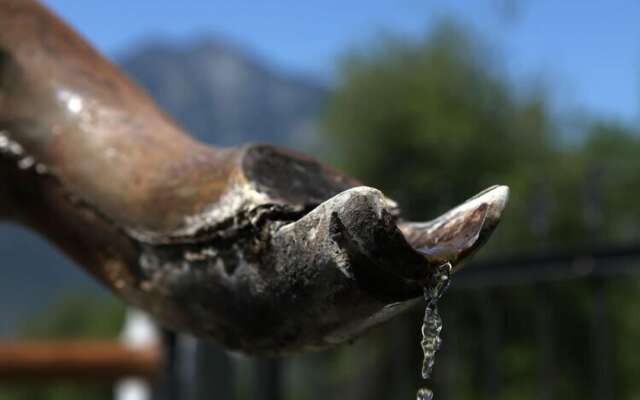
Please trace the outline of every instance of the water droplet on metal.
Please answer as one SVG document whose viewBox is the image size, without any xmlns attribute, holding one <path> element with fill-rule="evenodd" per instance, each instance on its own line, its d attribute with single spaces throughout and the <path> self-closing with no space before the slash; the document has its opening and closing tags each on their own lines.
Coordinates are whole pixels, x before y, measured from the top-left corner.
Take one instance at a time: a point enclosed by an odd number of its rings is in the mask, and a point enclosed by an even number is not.
<svg viewBox="0 0 640 400">
<path fill-rule="evenodd" d="M 18 161 L 18 166 L 20 169 L 25 170 L 30 168 L 35 165 L 35 160 L 32 156 L 28 156 L 23 158 Z"/>
<path fill-rule="evenodd" d="M 44 174 L 48 171 L 46 166 L 40 163 L 38 163 L 37 165 L 36 163 L 35 169 L 36 173 L 40 174 Z"/>
<path fill-rule="evenodd" d="M 0 131 L 0 149 L 4 149 L 4 148 L 8 147 L 9 143 L 10 142 L 8 137 L 6 136 L 5 131 Z"/>
<path fill-rule="evenodd" d="M 10 142 L 8 146 L 9 152 L 13 154 L 14 155 L 18 156 L 23 154 L 23 149 L 21 145 L 15 142 Z"/>
<path fill-rule="evenodd" d="M 19 144 L 11 139 L 9 136 L 9 132 L 4 130 L 0 130 L 0 152 L 7 154 L 11 156 L 18 157 L 22 156 L 24 152 L 23 147 Z"/>
<path fill-rule="evenodd" d="M 58 93 L 58 97 L 61 102 L 65 105 L 68 111 L 74 114 L 78 114 L 83 110 L 84 106 L 84 102 L 82 98 L 78 95 L 69 91 L 65 90 L 60 90 Z"/>
</svg>

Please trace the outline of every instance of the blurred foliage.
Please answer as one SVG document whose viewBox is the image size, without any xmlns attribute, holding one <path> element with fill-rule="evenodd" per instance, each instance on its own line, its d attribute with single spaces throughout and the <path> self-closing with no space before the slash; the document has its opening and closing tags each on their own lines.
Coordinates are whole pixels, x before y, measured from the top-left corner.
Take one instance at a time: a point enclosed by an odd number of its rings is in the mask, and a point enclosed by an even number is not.
<svg viewBox="0 0 640 400">
<path fill-rule="evenodd" d="M 24 322 L 21 330 L 21 336 L 27 339 L 45 339 L 49 340 L 82 338 L 99 339 L 117 338 L 124 323 L 125 309 L 123 304 L 112 298 L 107 298 L 103 296 L 97 296 L 84 292 L 67 295 L 59 304 L 55 305 L 41 314 Z"/>
<path fill-rule="evenodd" d="M 509 184 L 512 196 L 503 222 L 479 257 L 491 257 L 508 253 L 533 253 L 553 249 L 572 249 L 598 244 L 634 242 L 640 239 L 640 207 L 634 199 L 640 184 L 640 136 L 632 128 L 593 117 L 583 121 L 585 129 L 570 145 L 561 139 L 564 134 L 551 109 L 551 96 L 543 89 L 514 84 L 504 73 L 495 52 L 472 33 L 447 20 L 417 42 L 388 36 L 372 47 L 351 53 L 343 60 L 341 79 L 325 114 L 324 129 L 328 143 L 325 158 L 369 185 L 379 188 L 399 202 L 405 214 L 414 219 L 429 219 L 491 184 Z M 615 399 L 640 397 L 640 383 L 635 378 L 640 367 L 637 339 L 640 335 L 640 318 L 636 318 L 638 278 L 610 279 L 602 289 L 589 279 L 486 289 L 458 290 L 443 299 L 442 312 L 445 322 L 444 345 L 435 369 L 434 385 L 438 399 L 516 399 L 593 397 L 600 374 L 611 376 Z M 421 382 L 418 378 L 420 356 L 418 329 L 423 310 L 416 310 L 363 339 L 364 346 L 343 349 L 325 356 L 337 358 L 334 368 L 357 359 L 356 372 L 346 367 L 345 390 L 358 381 L 369 389 L 351 398 L 372 399 L 409 398 Z M 598 289 L 608 304 L 606 322 L 593 319 Z M 598 331 L 608 336 L 606 354 L 598 360 Z"/>
<path fill-rule="evenodd" d="M 20 340 L 45 340 L 54 342 L 61 339 L 102 339 L 117 338 L 124 323 L 125 309 L 122 303 L 118 302 L 114 299 L 83 292 L 67 295 L 59 304 L 55 304 L 24 322 L 18 333 Z M 47 385 L 10 385 L 0 386 L 0 400 L 109 400 L 113 398 L 112 388 L 108 386 L 64 383 Z"/>
</svg>

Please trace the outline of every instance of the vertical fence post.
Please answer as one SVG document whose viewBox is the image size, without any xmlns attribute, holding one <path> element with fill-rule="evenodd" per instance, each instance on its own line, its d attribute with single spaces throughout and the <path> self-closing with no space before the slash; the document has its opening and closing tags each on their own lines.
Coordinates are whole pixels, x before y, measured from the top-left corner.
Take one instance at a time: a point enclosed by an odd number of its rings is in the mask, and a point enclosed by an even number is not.
<svg viewBox="0 0 640 400">
<path fill-rule="evenodd" d="M 500 390 L 500 375 L 498 361 L 496 358 L 500 351 L 500 337 L 501 323 L 498 305 L 493 300 L 493 293 L 491 289 L 484 289 L 479 296 L 480 317 L 482 322 L 482 353 L 485 384 L 486 392 L 489 398 L 498 398 Z"/>
<path fill-rule="evenodd" d="M 594 305 L 594 311 L 591 330 L 591 340 L 592 370 L 594 386 L 593 399 L 604 400 L 613 399 L 613 386 L 612 365 L 610 361 L 610 339 L 608 312 L 608 304 L 606 296 L 606 284 L 604 278 L 594 277 L 591 281 Z M 604 200 L 602 192 L 602 182 L 606 175 L 606 170 L 600 165 L 595 164 L 589 167 L 586 178 L 585 189 L 585 199 L 584 216 L 587 228 L 592 233 L 591 237 L 595 238 L 603 232 L 604 212 Z"/>
<path fill-rule="evenodd" d="M 446 400 L 455 400 L 461 398 L 462 394 L 459 389 L 460 385 L 460 373 L 462 365 L 460 358 L 460 348 L 461 344 L 460 337 L 460 331 L 458 311 L 457 307 L 453 306 L 448 309 L 445 326 L 446 332 L 444 336 L 445 340 L 443 348 L 442 360 L 444 373 L 443 392 L 443 398 Z"/>
<path fill-rule="evenodd" d="M 235 398 L 235 370 L 232 361 L 225 351 L 217 344 L 201 340 L 196 340 L 193 374 L 193 400 L 207 400 L 215 398 L 217 400 L 231 400 Z"/>
<path fill-rule="evenodd" d="M 179 358 L 178 336 L 176 333 L 166 330 L 162 331 L 162 340 L 164 351 L 164 368 L 159 378 L 154 387 L 152 400 L 172 400 L 181 398 L 179 376 L 178 372 Z"/>
<path fill-rule="evenodd" d="M 555 396 L 556 386 L 556 367 L 555 352 L 552 328 L 553 326 L 553 312 L 552 301 L 549 301 L 550 291 L 543 285 L 536 285 L 535 290 L 536 301 L 534 307 L 536 331 L 535 331 L 538 350 L 538 376 L 540 400 L 553 400 Z"/>
<path fill-rule="evenodd" d="M 254 395 L 252 398 L 256 400 L 279 400 L 283 398 L 283 390 L 282 386 L 283 374 L 283 361 L 280 359 L 257 359 L 255 362 L 255 368 L 256 378 L 254 388 Z"/>
<path fill-rule="evenodd" d="M 599 400 L 607 400 L 614 399 L 613 366 L 611 360 L 611 338 L 609 326 L 610 322 L 608 315 L 608 305 L 605 280 L 601 278 L 595 278 L 591 280 L 593 290 L 594 314 L 592 319 L 591 338 L 592 371 L 594 384 L 593 393 L 593 398 Z"/>
<path fill-rule="evenodd" d="M 551 293 L 546 288 L 546 284 L 538 284 L 534 286 L 535 296 L 535 339 L 538 349 L 538 377 L 540 400 L 553 400 L 555 391 L 555 362 L 553 340 L 553 334 L 551 330 L 552 320 L 552 308 L 548 297 Z M 553 203 L 552 192 L 547 182 L 539 182 L 530 199 L 529 218 L 529 226 L 531 233 L 541 245 L 541 249 L 547 248 L 549 234 L 551 227 L 551 215 Z"/>
</svg>

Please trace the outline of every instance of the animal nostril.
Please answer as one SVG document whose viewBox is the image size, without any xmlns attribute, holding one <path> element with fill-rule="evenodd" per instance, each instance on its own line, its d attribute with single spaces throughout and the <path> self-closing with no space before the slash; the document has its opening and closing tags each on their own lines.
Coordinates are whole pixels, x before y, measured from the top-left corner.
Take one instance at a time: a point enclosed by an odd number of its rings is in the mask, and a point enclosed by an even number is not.
<svg viewBox="0 0 640 400">
<path fill-rule="evenodd" d="M 0 49 L 0 68 L 1 68 L 6 64 L 7 64 L 10 57 L 8 53 L 4 49 Z"/>
<path fill-rule="evenodd" d="M 14 58 L 4 49 L 0 47 L 0 104 L 2 104 L 2 94 L 10 84 L 12 80 L 10 71 L 15 69 L 15 65 Z"/>
<path fill-rule="evenodd" d="M 11 57 L 9 53 L 4 49 L 0 48 L 0 77 L 4 77 L 6 71 L 11 63 Z M 0 80 L 1 83 L 3 81 L 1 80 Z"/>
</svg>

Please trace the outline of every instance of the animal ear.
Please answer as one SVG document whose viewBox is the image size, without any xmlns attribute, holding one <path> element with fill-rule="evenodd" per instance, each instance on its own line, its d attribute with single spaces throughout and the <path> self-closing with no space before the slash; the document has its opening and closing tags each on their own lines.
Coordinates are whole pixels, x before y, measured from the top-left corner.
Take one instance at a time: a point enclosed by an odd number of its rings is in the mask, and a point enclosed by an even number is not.
<svg viewBox="0 0 640 400">
<path fill-rule="evenodd" d="M 456 267 L 458 263 L 471 255 L 486 242 L 497 226 L 509 196 L 509 188 L 505 186 L 493 186 L 480 193 L 435 219 L 427 222 L 402 222 L 398 226 L 411 246 L 429 260 L 435 263 L 451 262 Z"/>
</svg>

